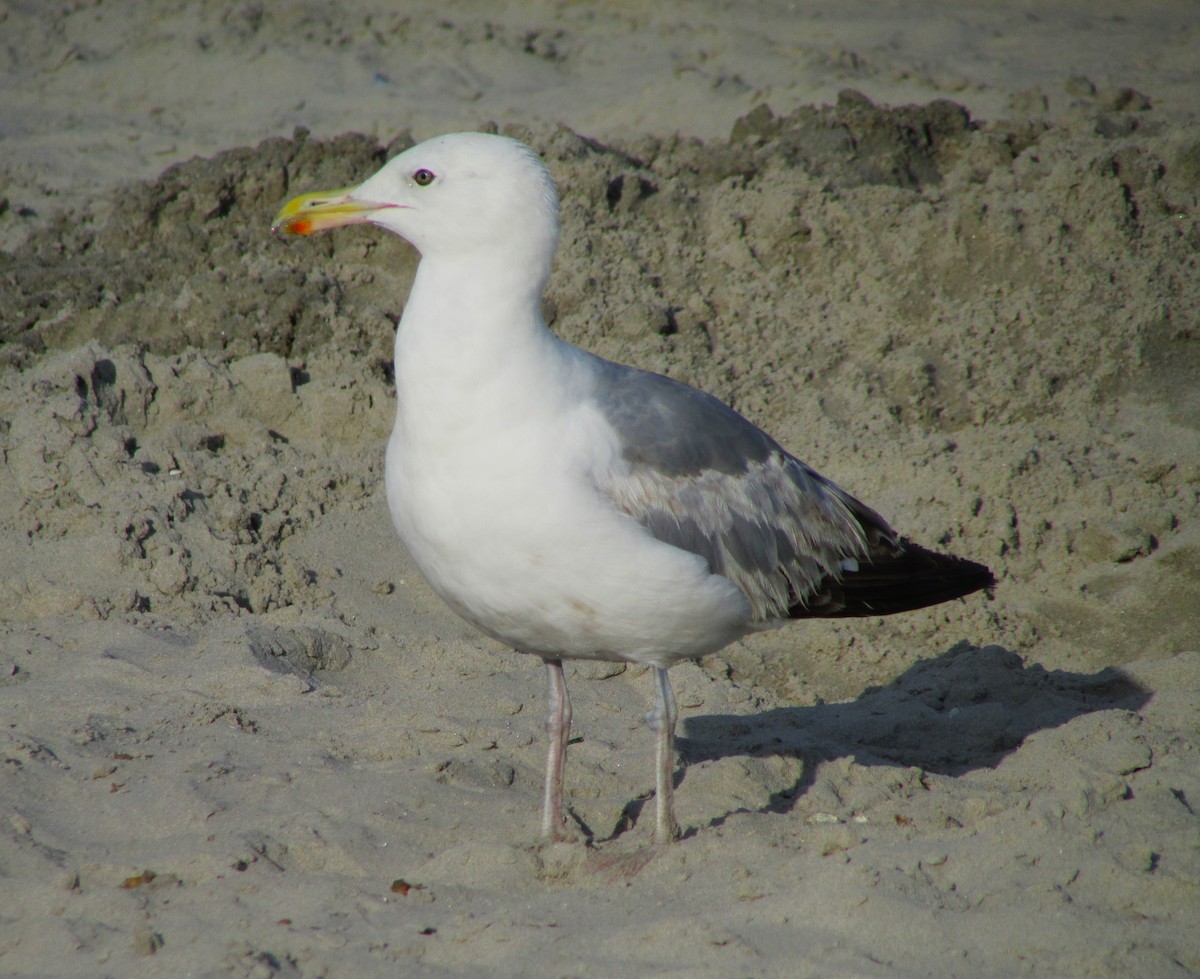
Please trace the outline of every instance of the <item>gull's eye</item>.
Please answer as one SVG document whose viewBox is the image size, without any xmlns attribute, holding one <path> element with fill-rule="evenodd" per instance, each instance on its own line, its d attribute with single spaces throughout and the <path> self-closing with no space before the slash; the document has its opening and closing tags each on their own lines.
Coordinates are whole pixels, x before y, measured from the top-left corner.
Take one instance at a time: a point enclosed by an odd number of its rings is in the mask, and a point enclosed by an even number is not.
<svg viewBox="0 0 1200 979">
<path fill-rule="evenodd" d="M 412 178 L 417 185 L 423 187 L 430 185 L 435 179 L 435 175 L 432 171 L 422 168 L 415 171 Z"/>
</svg>

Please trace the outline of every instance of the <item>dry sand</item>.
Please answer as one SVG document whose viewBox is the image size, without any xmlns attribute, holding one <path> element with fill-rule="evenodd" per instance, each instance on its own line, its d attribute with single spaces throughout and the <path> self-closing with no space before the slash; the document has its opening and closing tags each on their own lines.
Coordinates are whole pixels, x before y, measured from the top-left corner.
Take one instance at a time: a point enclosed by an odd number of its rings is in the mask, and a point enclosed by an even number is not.
<svg viewBox="0 0 1200 979">
<path fill-rule="evenodd" d="M 1194 4 L 813 4 L 511 5 L 178 3 L 118 1 L 5 8 L 0 192 L 0 973 L 9 976 L 1189 976 L 1200 972 L 1200 132 L 1200 17 Z M 392 537 L 379 479 L 391 413 L 390 338 L 416 258 L 405 245 L 366 228 L 295 244 L 270 238 L 268 221 L 288 194 L 360 180 L 411 138 L 491 125 L 529 140 L 546 157 L 564 196 L 564 238 L 546 307 L 556 331 L 604 355 L 671 374 L 718 394 L 916 538 L 989 563 L 1001 579 L 995 594 L 887 620 L 807 625 L 757 637 L 674 671 L 683 714 L 678 802 L 685 840 L 661 852 L 650 847 L 651 740 L 640 724 L 651 691 L 642 670 L 582 663 L 570 678 L 578 723 L 568 767 L 571 810 L 592 846 L 537 845 L 542 756 L 542 667 L 481 638 L 435 601 Z"/>
</svg>

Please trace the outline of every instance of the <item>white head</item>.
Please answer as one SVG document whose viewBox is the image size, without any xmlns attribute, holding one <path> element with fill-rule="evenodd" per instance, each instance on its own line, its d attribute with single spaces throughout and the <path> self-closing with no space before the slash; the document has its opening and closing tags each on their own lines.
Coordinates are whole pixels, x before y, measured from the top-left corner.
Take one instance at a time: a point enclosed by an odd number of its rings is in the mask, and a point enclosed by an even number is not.
<svg viewBox="0 0 1200 979">
<path fill-rule="evenodd" d="M 323 193 L 307 194 L 289 201 L 277 215 L 272 229 L 302 235 L 347 224 L 370 223 L 394 232 L 412 243 L 427 260 L 454 260 L 520 254 L 528 261 L 540 260 L 548 270 L 558 237 L 558 200 L 554 182 L 544 164 L 530 148 L 515 139 L 482 133 L 455 133 L 431 139 L 406 150 L 357 187 Z"/>
</svg>

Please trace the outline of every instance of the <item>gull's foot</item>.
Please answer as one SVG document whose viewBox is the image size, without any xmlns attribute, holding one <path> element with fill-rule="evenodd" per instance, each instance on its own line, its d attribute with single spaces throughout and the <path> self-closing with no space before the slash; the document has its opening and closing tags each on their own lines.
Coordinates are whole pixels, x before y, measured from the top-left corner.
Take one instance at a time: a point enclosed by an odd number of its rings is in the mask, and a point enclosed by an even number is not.
<svg viewBox="0 0 1200 979">
<path fill-rule="evenodd" d="M 660 817 L 656 820 L 655 835 L 655 844 L 664 845 L 677 841 L 681 836 L 681 829 L 673 814 L 669 813 L 665 818 Z"/>
<path fill-rule="evenodd" d="M 564 824 L 542 833 L 542 841 L 545 843 L 578 843 L 580 840 L 580 836 Z"/>
</svg>

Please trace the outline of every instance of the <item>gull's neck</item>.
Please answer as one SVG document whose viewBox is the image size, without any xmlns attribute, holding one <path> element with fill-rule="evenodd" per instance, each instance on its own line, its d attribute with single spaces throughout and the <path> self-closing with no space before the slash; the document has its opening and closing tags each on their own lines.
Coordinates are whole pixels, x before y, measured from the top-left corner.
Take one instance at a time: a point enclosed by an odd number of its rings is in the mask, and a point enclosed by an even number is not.
<svg viewBox="0 0 1200 979">
<path fill-rule="evenodd" d="M 505 347 L 530 341 L 546 329 L 540 313 L 541 295 L 549 272 L 548 263 L 522 263 L 516 266 L 510 256 L 490 254 L 424 258 L 419 265 L 399 327 L 398 342 L 418 356 L 435 356 L 440 349 L 455 360 L 493 353 Z"/>
<path fill-rule="evenodd" d="M 504 402 L 511 392 L 528 386 L 561 342 L 548 331 L 540 311 L 541 294 L 549 272 L 549 261 L 514 262 L 512 255 L 479 255 L 427 257 L 421 261 L 395 338 L 395 364 L 398 406 L 401 417 L 407 411 L 460 413 L 469 401 L 478 406 Z"/>
</svg>

